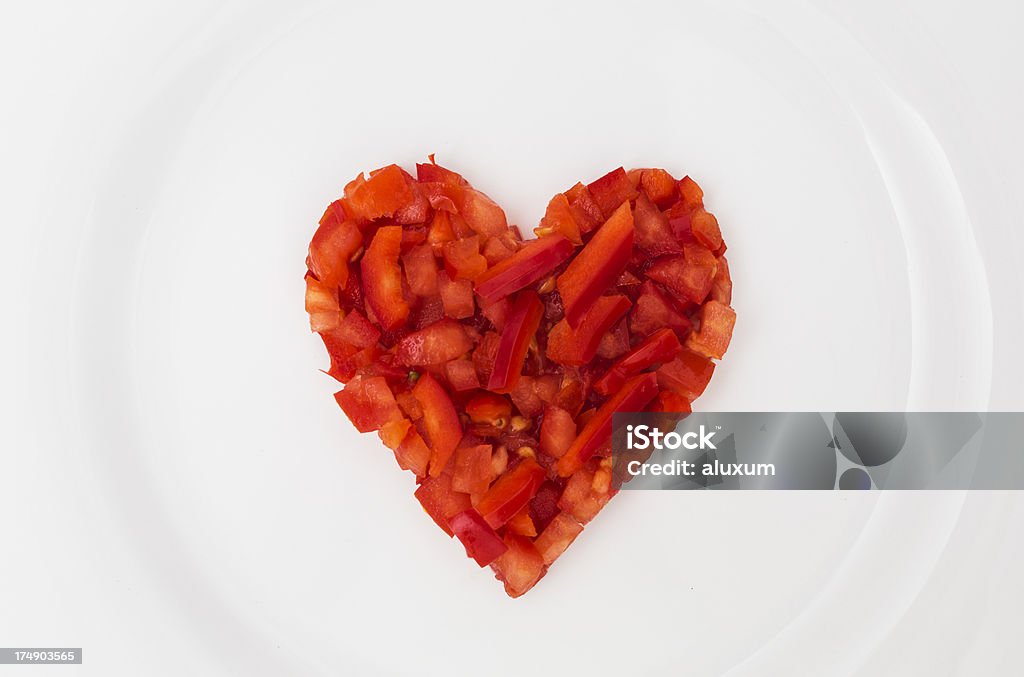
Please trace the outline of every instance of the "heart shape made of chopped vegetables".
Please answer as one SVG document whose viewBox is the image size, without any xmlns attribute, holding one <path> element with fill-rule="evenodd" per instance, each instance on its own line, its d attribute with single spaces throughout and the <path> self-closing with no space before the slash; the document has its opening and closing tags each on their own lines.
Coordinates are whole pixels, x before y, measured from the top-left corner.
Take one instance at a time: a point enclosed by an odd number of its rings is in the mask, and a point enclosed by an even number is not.
<svg viewBox="0 0 1024 677">
<path fill-rule="evenodd" d="M 457 538 L 480 567 L 490 565 L 510 596 L 517 597 L 532 588 L 614 494 L 609 454 L 613 411 L 689 412 L 691 403 L 702 394 L 729 343 L 735 319 L 725 247 L 716 217 L 704 209 L 702 189 L 688 176 L 678 181 L 664 169 L 616 169 L 589 184 L 580 183 L 552 198 L 532 240 L 524 240 L 499 206 L 459 175 L 431 159 L 416 166 L 415 178 L 395 164 L 358 176 L 326 210 L 309 246 L 305 302 L 312 329 L 320 334 L 330 356 L 330 375 L 345 385 L 335 399 L 360 433 L 376 431 L 402 468 L 416 474 L 416 498 L 441 529 Z"/>
</svg>

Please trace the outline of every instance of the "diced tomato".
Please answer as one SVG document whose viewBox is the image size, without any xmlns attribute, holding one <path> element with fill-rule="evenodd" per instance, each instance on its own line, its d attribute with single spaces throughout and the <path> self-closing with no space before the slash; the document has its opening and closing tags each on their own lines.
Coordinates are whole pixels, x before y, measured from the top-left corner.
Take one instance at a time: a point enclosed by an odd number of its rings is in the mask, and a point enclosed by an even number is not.
<svg viewBox="0 0 1024 677">
<path fill-rule="evenodd" d="M 565 193 L 575 220 L 582 233 L 588 233 L 604 222 L 605 218 L 587 187 L 583 183 L 578 183 Z"/>
<path fill-rule="evenodd" d="M 641 189 L 654 204 L 661 209 L 665 209 L 677 199 L 679 193 L 676 180 L 664 169 L 644 169 L 641 176 Z"/>
<path fill-rule="evenodd" d="M 479 191 L 467 187 L 462 193 L 461 200 L 456 202 L 459 213 L 473 231 L 488 237 L 500 234 L 506 230 L 508 225 L 504 211 L 488 197 Z"/>
<path fill-rule="evenodd" d="M 397 363 L 408 366 L 417 366 L 439 364 L 454 360 L 469 352 L 473 345 L 464 328 L 459 323 L 449 319 L 443 319 L 418 331 L 409 334 L 398 342 L 395 352 Z"/>
<path fill-rule="evenodd" d="M 410 291 L 415 294 L 422 297 L 435 296 L 438 292 L 438 272 L 436 262 L 430 245 L 421 245 L 413 248 L 402 257 L 402 261 Z"/>
<path fill-rule="evenodd" d="M 428 198 L 416 181 L 403 170 L 402 172 L 406 179 L 407 184 L 412 194 L 412 200 L 395 211 L 393 218 L 394 222 L 409 226 L 414 226 L 423 224 L 429 220 L 431 215 L 431 206 Z M 417 232 L 407 228 L 406 233 Z"/>
<path fill-rule="evenodd" d="M 420 436 L 409 420 L 402 418 L 390 422 L 384 425 L 379 432 L 380 438 L 388 448 L 392 449 L 401 468 L 405 470 L 412 470 L 417 476 L 422 477 L 426 476 L 430 452 Z"/>
<path fill-rule="evenodd" d="M 700 328 L 688 337 L 685 344 L 687 348 L 694 352 L 709 358 L 722 359 L 730 343 L 736 316 L 735 312 L 731 307 L 715 300 L 710 300 L 702 306 L 700 313 Z"/>
<path fill-rule="evenodd" d="M 715 366 L 712 361 L 703 356 L 688 350 L 682 350 L 676 359 L 661 366 L 657 372 L 658 383 L 661 388 L 677 393 L 688 401 L 693 402 L 703 393 L 713 374 Z"/>
<path fill-rule="evenodd" d="M 338 298 L 337 287 L 326 285 L 315 278 L 311 273 L 307 272 L 305 279 L 306 284 L 305 309 L 310 316 L 310 326 L 312 331 L 321 332 L 330 331 L 336 328 L 341 321 L 342 315 L 340 304 Z"/>
<path fill-rule="evenodd" d="M 489 390 L 500 392 L 506 391 L 514 387 L 519 378 L 527 352 L 539 326 L 543 313 L 543 306 L 536 293 L 530 290 L 526 290 L 517 294 L 508 315 L 495 358 L 494 366 L 487 386 Z"/>
<path fill-rule="evenodd" d="M 475 367 L 470 359 L 457 359 L 448 362 L 445 366 L 447 379 L 449 383 L 455 391 L 462 392 L 479 388 L 481 384 L 477 375 Z"/>
<path fill-rule="evenodd" d="M 612 360 L 617 358 L 629 350 L 630 344 L 630 340 L 626 320 L 624 319 L 614 325 L 612 329 L 601 336 L 596 355 L 602 359 Z"/>
<path fill-rule="evenodd" d="M 504 237 L 493 237 L 487 239 L 482 250 L 482 254 L 487 261 L 488 266 L 494 266 L 512 256 L 518 251 L 518 247 L 513 246 L 513 241 Z"/>
<path fill-rule="evenodd" d="M 422 417 L 422 410 L 418 402 L 411 392 L 407 391 L 395 394 L 396 400 L 403 413 L 410 419 L 414 421 L 419 421 Z"/>
<path fill-rule="evenodd" d="M 558 503 L 559 508 L 573 517 L 584 525 L 591 521 L 610 499 L 610 492 L 601 493 L 594 490 L 595 470 L 588 466 L 583 466 L 572 474 L 567 483 Z"/>
<path fill-rule="evenodd" d="M 535 229 L 535 234 L 539 237 L 550 234 L 559 234 L 565 237 L 577 245 L 582 245 L 582 240 L 579 226 L 577 223 L 567 197 L 560 193 L 554 196 L 547 206 L 546 212 L 540 223 L 539 227 Z"/>
<path fill-rule="evenodd" d="M 444 469 L 462 437 L 462 427 L 451 399 L 444 388 L 434 377 L 427 373 L 420 376 L 412 391 L 419 403 L 423 413 L 423 422 L 428 436 L 431 449 L 430 469 L 429 473 L 431 477 L 438 477 Z"/>
<path fill-rule="evenodd" d="M 450 278 L 457 280 L 463 279 L 470 280 L 476 280 L 487 268 L 487 259 L 479 253 L 479 236 L 475 235 L 467 238 L 445 243 L 442 249 L 445 262 L 445 268 Z"/>
<path fill-rule="evenodd" d="M 487 490 L 494 478 L 491 460 L 492 446 L 487 444 L 468 446 L 461 446 L 456 449 L 453 461 L 453 468 L 452 489 L 470 494 L 480 494 Z"/>
<path fill-rule="evenodd" d="M 403 324 L 409 315 L 409 306 L 403 295 L 400 269 L 398 263 L 400 252 L 402 228 L 398 226 L 386 226 L 378 229 L 361 262 L 363 296 L 374 315 L 384 328 L 390 330 L 395 329 Z"/>
<path fill-rule="evenodd" d="M 691 216 L 690 228 L 696 240 L 710 251 L 714 252 L 723 245 L 723 242 L 719 225 L 714 215 L 706 211 L 702 208 L 696 208 Z"/>
<path fill-rule="evenodd" d="M 681 350 L 680 342 L 673 331 L 668 328 L 663 328 L 655 332 L 620 359 L 595 383 L 594 388 L 597 392 L 603 395 L 608 395 L 619 390 L 626 380 L 654 365 L 673 359 Z"/>
<path fill-rule="evenodd" d="M 569 546 L 582 531 L 584 527 L 569 514 L 560 511 L 551 521 L 533 543 L 540 554 L 545 565 L 550 566 Z"/>
<path fill-rule="evenodd" d="M 529 510 L 529 506 L 527 505 L 512 517 L 505 526 L 506 532 L 532 538 L 537 536 L 536 526 L 530 516 Z"/>
<path fill-rule="evenodd" d="M 503 429 L 509 422 L 511 415 L 511 405 L 505 397 L 491 393 L 485 393 L 471 399 L 465 406 L 465 410 L 471 421 L 475 423 L 492 425 Z"/>
<path fill-rule="evenodd" d="M 554 458 L 561 458 L 575 439 L 577 434 L 577 428 L 572 416 L 569 412 L 557 406 L 548 406 L 544 411 L 544 417 L 541 423 L 539 444 L 541 452 Z"/>
<path fill-rule="evenodd" d="M 679 188 L 683 204 L 691 210 L 703 206 L 703 192 L 699 185 L 688 176 L 686 176 L 679 181 Z"/>
<path fill-rule="evenodd" d="M 680 339 L 684 339 L 691 329 L 691 322 L 672 305 L 651 281 L 645 281 L 641 288 L 641 293 L 631 311 L 629 319 L 630 329 L 634 334 L 643 336 L 648 335 L 661 328 L 666 327 L 671 328 Z"/>
<path fill-rule="evenodd" d="M 495 302 L 491 302 L 481 299 L 479 305 L 483 314 L 491 323 L 498 332 L 502 331 L 511 308 L 511 303 L 507 296 Z"/>
<path fill-rule="evenodd" d="M 724 256 L 720 256 L 717 260 L 717 268 L 710 294 L 711 298 L 726 305 L 730 305 L 732 296 L 732 282 L 727 260 Z"/>
<path fill-rule="evenodd" d="M 646 373 L 632 378 L 623 385 L 615 395 L 607 399 L 583 428 L 564 456 L 560 457 L 557 467 L 558 474 L 563 477 L 568 477 L 578 470 L 582 465 L 610 442 L 612 434 L 612 415 L 617 412 L 629 412 L 640 411 L 656 396 L 658 391 L 656 374 Z"/>
<path fill-rule="evenodd" d="M 611 286 L 622 273 L 631 255 L 634 236 L 634 224 L 629 205 L 625 204 L 610 216 L 583 249 L 570 263 L 565 272 L 557 278 L 557 287 L 561 295 L 567 321 L 573 327 L 577 327 L 586 311 L 601 294 Z"/>
<path fill-rule="evenodd" d="M 474 303 L 472 282 L 465 279 L 453 280 L 443 270 L 438 276 L 439 291 L 445 314 L 453 319 L 462 319 L 471 317 L 474 313 Z"/>
<path fill-rule="evenodd" d="M 481 382 L 485 383 L 489 380 L 500 341 L 500 336 L 495 332 L 486 332 L 473 352 L 472 360 L 476 369 Z"/>
<path fill-rule="evenodd" d="M 452 472 L 448 470 L 437 477 L 426 477 L 419 486 L 414 494 L 426 512 L 442 530 L 451 537 L 453 532 L 449 524 L 450 519 L 457 514 L 471 509 L 470 495 L 455 491 L 451 488 Z"/>
<path fill-rule="evenodd" d="M 513 389 L 509 392 L 509 396 L 516 407 L 523 416 L 528 417 L 532 417 L 538 415 L 544 409 L 544 403 L 538 395 L 534 386 L 534 378 L 526 375 L 521 375 Z"/>
<path fill-rule="evenodd" d="M 357 377 L 351 380 L 342 391 L 335 394 L 337 402 L 359 432 L 365 433 L 380 429 L 385 424 L 402 418 L 402 414 L 388 385 L 383 377 L 376 376 L 368 378 Z"/>
<path fill-rule="evenodd" d="M 591 195 L 603 214 L 607 218 L 625 202 L 634 199 L 637 195 L 636 189 L 623 168 L 619 167 L 591 183 L 587 186 Z"/>
<path fill-rule="evenodd" d="M 431 245 L 435 254 L 440 255 L 443 250 L 443 244 L 447 242 L 454 241 L 456 238 L 452 225 L 451 217 L 448 212 L 439 211 L 435 213 L 428 230 L 427 242 Z"/>
<path fill-rule="evenodd" d="M 478 510 L 490 526 L 496 529 L 502 526 L 514 515 L 527 505 L 537 491 L 546 474 L 544 470 L 534 459 L 527 457 L 496 480 L 487 491 L 476 506 Z"/>
<path fill-rule="evenodd" d="M 645 195 L 637 196 L 634 213 L 636 247 L 647 257 L 655 257 L 679 253 L 683 250 L 675 239 L 667 218 Z"/>
<path fill-rule="evenodd" d="M 549 332 L 547 348 L 547 358 L 560 364 L 576 366 L 587 364 L 595 355 L 602 336 L 623 316 L 630 306 L 628 298 L 620 295 L 600 297 L 593 302 L 583 316 L 576 329 L 571 328 L 566 318 L 560 321 Z"/>
<path fill-rule="evenodd" d="M 691 413 L 691 404 L 689 400 L 675 392 L 668 390 L 661 391 L 655 399 L 650 411 L 662 413 Z"/>
<path fill-rule="evenodd" d="M 413 204 L 415 197 L 404 172 L 396 165 L 391 165 L 372 172 L 369 179 L 364 179 L 362 174 L 346 187 L 344 201 L 345 211 L 353 217 L 364 222 L 387 216 L 390 217 L 403 208 Z"/>
<path fill-rule="evenodd" d="M 700 304 L 704 301 L 710 291 L 716 272 L 717 262 L 713 254 L 703 246 L 694 244 L 683 244 L 683 258 L 675 257 L 664 257 L 656 261 L 647 271 L 650 278 L 662 284 L 691 302 Z"/>
<path fill-rule="evenodd" d="M 320 220 L 320 224 L 310 243 L 306 265 L 316 278 L 328 287 L 344 287 L 348 278 L 348 263 L 363 244 L 362 233 L 354 222 L 345 219 L 345 212 L 339 200 L 329 206 Z"/>
<path fill-rule="evenodd" d="M 350 344 L 359 348 L 366 348 L 376 344 L 380 336 L 380 331 L 373 325 L 357 310 L 352 310 L 340 323 L 337 329 L 336 336 Z"/>
<path fill-rule="evenodd" d="M 487 566 L 509 549 L 504 542 L 491 527 L 487 525 L 477 511 L 470 509 L 452 516 L 448 522 L 455 535 L 465 547 L 468 557 L 473 558 L 482 567 Z"/>
<path fill-rule="evenodd" d="M 504 539 L 505 545 L 509 549 L 492 563 L 492 568 L 496 571 L 498 578 L 504 582 L 506 593 L 513 598 L 519 597 L 533 587 L 545 573 L 543 560 L 531 541 L 524 537 L 512 534 L 507 534 Z"/>
<path fill-rule="evenodd" d="M 431 162 L 430 164 L 416 164 L 417 178 L 418 182 L 434 182 L 456 186 L 461 185 L 469 185 L 461 175 L 453 171 Z"/>
<path fill-rule="evenodd" d="M 570 241 L 560 235 L 548 235 L 528 243 L 516 253 L 488 270 L 476 280 L 476 293 L 492 303 L 538 281 L 544 277 L 572 255 L 574 247 Z"/>
</svg>

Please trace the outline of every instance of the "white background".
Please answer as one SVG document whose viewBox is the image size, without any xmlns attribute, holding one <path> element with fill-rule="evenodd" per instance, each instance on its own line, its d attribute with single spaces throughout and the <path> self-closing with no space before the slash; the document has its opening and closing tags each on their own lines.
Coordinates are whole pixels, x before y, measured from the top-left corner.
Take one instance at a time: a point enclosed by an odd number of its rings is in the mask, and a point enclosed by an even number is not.
<svg viewBox="0 0 1024 677">
<path fill-rule="evenodd" d="M 698 178 L 728 240 L 739 320 L 733 345 L 699 406 L 711 410 L 1021 410 L 1024 406 L 1022 239 L 1024 12 L 1018 2 L 831 2 L 410 4 L 62 2 L 6 5 L 0 23 L 0 203 L 2 207 L 0 377 L 0 646 L 83 646 L 85 665 L 31 669 L 46 674 L 401 674 L 1020 675 L 1024 500 L 1018 493 L 850 494 L 831 493 L 625 494 L 613 503 L 527 597 L 512 601 L 428 521 L 411 495 L 414 486 L 372 436 L 357 436 L 335 406 L 322 348 L 308 332 L 302 306 L 303 252 L 322 209 L 357 172 L 395 161 L 410 167 L 432 151 L 503 205 L 512 220 L 530 229 L 552 193 L 618 166 L 660 166 Z"/>
</svg>

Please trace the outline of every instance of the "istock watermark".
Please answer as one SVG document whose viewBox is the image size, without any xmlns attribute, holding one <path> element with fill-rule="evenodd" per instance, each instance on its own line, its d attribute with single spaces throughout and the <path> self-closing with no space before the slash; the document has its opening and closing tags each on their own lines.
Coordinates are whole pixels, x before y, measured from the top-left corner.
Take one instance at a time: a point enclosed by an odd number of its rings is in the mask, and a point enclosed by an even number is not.
<svg viewBox="0 0 1024 677">
<path fill-rule="evenodd" d="M 684 414 L 660 413 L 614 414 L 610 450 L 614 485 L 622 489 L 797 489 L 897 489 L 908 490 L 961 489 L 1024 489 L 1024 412 L 701 412 Z"/>
</svg>

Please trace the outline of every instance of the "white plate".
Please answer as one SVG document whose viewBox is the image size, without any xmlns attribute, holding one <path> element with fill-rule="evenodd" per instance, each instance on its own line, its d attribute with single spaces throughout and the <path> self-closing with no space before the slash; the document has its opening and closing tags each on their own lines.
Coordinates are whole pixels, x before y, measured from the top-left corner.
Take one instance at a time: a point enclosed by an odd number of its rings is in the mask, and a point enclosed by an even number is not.
<svg viewBox="0 0 1024 677">
<path fill-rule="evenodd" d="M 514 602 L 431 524 L 412 496 L 413 484 L 373 436 L 358 436 L 334 404 L 322 345 L 308 330 L 302 302 L 305 247 L 323 208 L 357 172 L 397 161 L 408 168 L 431 152 L 493 197 L 525 231 L 535 224 L 551 194 L 618 166 L 660 166 L 698 179 L 729 243 L 738 321 L 732 346 L 699 407 L 710 410 L 951 410 L 1020 407 L 1001 356 L 1007 337 L 1022 336 L 1018 287 L 1006 288 L 1021 260 L 1009 232 L 1011 210 L 985 202 L 996 131 L 942 64 L 937 42 L 914 32 L 895 48 L 886 28 L 918 25 L 919 15 L 740 2 L 717 6 L 661 4 L 634 15 L 585 6 L 489 10 L 435 5 L 232 9 L 154 14 L 163 50 L 139 48 L 81 99 L 83 112 L 65 128 L 56 174 L 60 200 L 51 202 L 41 241 L 70 271 L 72 315 L 53 317 L 39 288 L 33 326 L 62 328 L 70 421 L 49 440 L 79 469 L 54 511 L 88 520 L 86 556 L 71 578 L 115 577 L 69 600 L 68 641 L 83 637 L 88 665 L 114 670 L 167 651 L 147 673 L 237 669 L 240 674 L 631 674 L 675 670 L 689 674 L 851 674 L 909 661 L 899 643 L 921 648 L 898 674 L 927 674 L 976 652 L 997 667 L 1003 653 L 926 642 L 921 623 L 949 600 L 938 593 L 957 571 L 988 571 L 1001 552 L 1020 565 L 1020 544 L 976 529 L 1010 522 L 1022 503 L 1012 495 L 623 494 L 530 594 Z M 943 638 L 1002 619 L 981 614 L 965 596 L 960 617 L 932 630 Z M 31 354 L 53 360 L 52 344 L 43 339 Z"/>
</svg>

